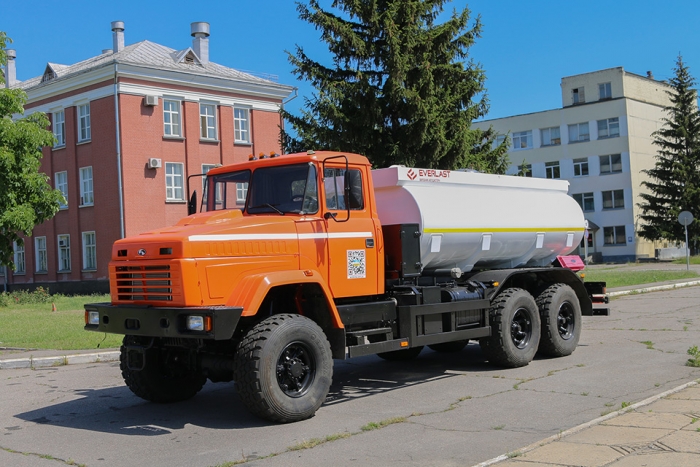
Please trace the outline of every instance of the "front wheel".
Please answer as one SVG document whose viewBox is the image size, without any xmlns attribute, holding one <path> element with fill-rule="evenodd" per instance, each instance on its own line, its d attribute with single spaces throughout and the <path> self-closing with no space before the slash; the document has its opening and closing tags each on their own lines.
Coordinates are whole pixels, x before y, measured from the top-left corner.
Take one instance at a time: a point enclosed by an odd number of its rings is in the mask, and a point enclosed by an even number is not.
<svg viewBox="0 0 700 467">
<path fill-rule="evenodd" d="M 492 302 L 490 313 L 490 322 L 492 335 L 479 341 L 483 352 L 491 363 L 501 366 L 511 368 L 526 366 L 534 357 L 539 345 L 541 328 L 538 307 L 533 298 L 526 290 L 518 288 L 511 288 L 501 291 Z"/>
<path fill-rule="evenodd" d="M 537 302 L 541 315 L 542 337 L 539 347 L 539 354 L 551 357 L 560 357 L 570 355 L 578 345 L 581 331 L 581 311 L 580 304 L 576 295 L 572 288 L 564 284 L 556 284 L 551 286 L 539 295 Z"/>
<path fill-rule="evenodd" d="M 333 364 L 330 345 L 322 329 L 313 321 L 303 316 L 292 314 L 278 314 L 270 317 L 260 322 L 249 331 L 239 344 L 234 363 L 234 377 L 237 390 L 241 399 L 248 409 L 256 415 L 271 421 L 284 423 L 302 420 L 312 417 L 325 400 L 332 380 Z"/>
</svg>

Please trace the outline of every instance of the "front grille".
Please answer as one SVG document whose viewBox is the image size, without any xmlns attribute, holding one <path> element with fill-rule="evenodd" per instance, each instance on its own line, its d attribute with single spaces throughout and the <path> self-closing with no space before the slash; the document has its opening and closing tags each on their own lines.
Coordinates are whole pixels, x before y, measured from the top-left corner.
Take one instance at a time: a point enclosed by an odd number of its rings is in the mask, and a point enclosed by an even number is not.
<svg viewBox="0 0 700 467">
<path fill-rule="evenodd" d="M 120 266 L 116 267 L 116 283 L 118 300 L 123 301 L 173 301 L 173 293 L 170 268 L 169 265 L 150 265 L 146 266 Z"/>
</svg>

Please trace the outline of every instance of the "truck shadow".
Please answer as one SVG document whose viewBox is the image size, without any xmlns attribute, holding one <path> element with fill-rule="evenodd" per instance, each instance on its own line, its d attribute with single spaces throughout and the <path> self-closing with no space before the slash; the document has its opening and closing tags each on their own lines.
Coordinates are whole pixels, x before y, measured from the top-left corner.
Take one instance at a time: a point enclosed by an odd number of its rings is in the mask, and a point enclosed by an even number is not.
<svg viewBox="0 0 700 467">
<path fill-rule="evenodd" d="M 236 393 L 234 383 L 207 383 L 201 392 L 191 400 L 174 404 L 154 404 L 139 399 L 125 386 L 96 389 L 78 389 L 69 394 L 72 400 L 45 406 L 15 415 L 18 419 L 39 424 L 124 435 L 153 436 L 166 435 L 183 428 L 187 424 L 212 429 L 233 430 L 277 425 L 260 419 L 248 413 Z M 375 395 L 387 393 L 412 386 L 460 376 L 461 374 L 488 372 L 502 370 L 486 362 L 477 345 L 472 344 L 460 352 L 445 354 L 436 353 L 426 348 L 416 360 L 400 362 L 385 361 L 374 355 L 345 361 L 335 361 L 333 383 L 326 401 L 319 411 L 323 411 L 325 407 Z M 111 364 L 118 374 L 118 364 Z M 312 423 L 313 419 L 302 423 Z"/>
</svg>

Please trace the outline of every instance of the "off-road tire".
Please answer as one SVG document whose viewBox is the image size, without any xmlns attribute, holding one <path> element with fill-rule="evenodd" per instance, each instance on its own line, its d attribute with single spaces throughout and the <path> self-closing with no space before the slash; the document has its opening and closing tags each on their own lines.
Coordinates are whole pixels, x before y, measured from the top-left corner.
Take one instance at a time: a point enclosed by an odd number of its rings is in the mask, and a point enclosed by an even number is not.
<svg viewBox="0 0 700 467">
<path fill-rule="evenodd" d="M 541 328 L 539 311 L 534 299 L 526 290 L 518 288 L 510 288 L 500 292 L 492 302 L 489 315 L 492 335 L 479 340 L 482 351 L 490 363 L 503 367 L 512 368 L 526 366 L 534 357 L 539 346 Z"/>
<path fill-rule="evenodd" d="M 234 379 L 239 396 L 244 404 L 253 414 L 271 421 L 284 423 L 299 421 L 312 417 L 325 400 L 332 381 L 333 363 L 330 345 L 322 329 L 313 321 L 303 316 L 294 314 L 278 314 L 265 319 L 253 327 L 240 342 L 234 360 Z"/>
<path fill-rule="evenodd" d="M 562 283 L 552 285 L 539 295 L 536 301 L 541 315 L 541 338 L 538 353 L 550 357 L 560 357 L 570 355 L 577 347 L 580 337 L 582 321 L 580 304 L 576 295 L 572 288 Z"/>
<path fill-rule="evenodd" d="M 376 355 L 381 358 L 388 361 L 408 361 L 417 358 L 423 349 L 423 345 L 411 348 L 379 353 Z"/>
<path fill-rule="evenodd" d="M 467 340 L 463 340 L 447 342 L 442 343 L 434 344 L 428 346 L 431 350 L 442 353 L 455 353 L 461 351 L 468 345 L 469 341 L 467 338 Z"/>
<path fill-rule="evenodd" d="M 155 346 L 145 350 L 145 364 L 142 370 L 133 370 L 128 368 L 126 345 L 135 343 L 134 336 L 124 336 L 123 344 L 120 348 L 120 367 L 123 378 L 127 386 L 137 396 L 148 401 L 156 403 L 172 403 L 187 400 L 195 396 L 202 388 L 206 381 L 206 377 L 199 373 L 188 369 L 163 365 L 162 350 Z"/>
</svg>

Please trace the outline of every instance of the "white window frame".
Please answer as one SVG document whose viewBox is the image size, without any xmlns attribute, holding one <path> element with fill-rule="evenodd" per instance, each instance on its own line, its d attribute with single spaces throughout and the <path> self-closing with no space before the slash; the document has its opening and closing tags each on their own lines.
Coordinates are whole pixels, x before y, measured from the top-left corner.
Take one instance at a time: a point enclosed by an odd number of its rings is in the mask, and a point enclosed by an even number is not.
<svg viewBox="0 0 700 467">
<path fill-rule="evenodd" d="M 70 234 L 57 234 L 58 258 L 58 272 L 71 272 L 70 249 Z"/>
<path fill-rule="evenodd" d="M 600 174 L 607 174 L 622 173 L 622 159 L 621 154 L 611 154 L 609 155 L 603 155 L 599 156 L 600 166 Z M 614 170 L 615 165 L 618 165 L 613 163 L 613 157 L 619 158 L 619 170 Z M 604 166 L 603 161 L 607 158 L 607 166 L 610 168 L 604 172 L 603 168 Z"/>
<path fill-rule="evenodd" d="M 216 113 L 217 105 L 212 103 L 200 103 L 200 139 L 207 140 L 217 140 L 217 122 Z"/>
<path fill-rule="evenodd" d="M 545 163 L 545 178 L 550 179 L 557 179 L 561 178 L 561 167 L 559 161 L 551 161 Z"/>
<path fill-rule="evenodd" d="M 604 246 L 623 246 L 627 245 L 626 231 L 626 227 L 623 225 L 619 226 L 615 226 L 603 227 L 604 239 Z M 612 238 L 612 242 L 608 242 L 608 237 Z"/>
<path fill-rule="evenodd" d="M 524 165 L 519 165 L 517 166 L 518 174 L 523 174 L 522 176 L 531 178 L 533 176 L 532 173 L 532 165 L 530 164 L 526 164 Z"/>
<path fill-rule="evenodd" d="M 236 183 L 236 200 L 237 204 L 244 204 L 246 200 L 247 196 L 248 188 L 248 184 L 240 183 Z"/>
<path fill-rule="evenodd" d="M 165 162 L 166 194 L 166 201 L 185 201 L 184 192 L 184 163 L 170 162 Z"/>
<path fill-rule="evenodd" d="M 513 150 L 524 150 L 533 148 L 532 135 L 532 130 L 526 130 L 528 131 L 514 132 L 512 135 L 513 146 Z"/>
<path fill-rule="evenodd" d="M 64 210 L 68 208 L 68 182 L 67 171 L 55 172 L 54 177 L 55 189 L 59 190 L 65 198 L 65 203 L 59 203 L 59 209 Z"/>
<path fill-rule="evenodd" d="M 78 110 L 78 142 L 86 142 L 91 140 L 91 131 L 90 108 L 90 102 L 85 104 L 81 104 L 77 106 Z"/>
<path fill-rule="evenodd" d="M 541 146 L 555 146 L 561 144 L 561 140 L 560 127 L 555 127 L 544 128 L 540 129 L 541 137 Z"/>
<path fill-rule="evenodd" d="M 595 212 L 595 201 L 593 192 L 587 192 L 585 193 L 572 194 L 572 196 L 577 202 L 581 208 L 585 212 Z M 590 202 L 590 208 L 587 208 L 587 203 Z"/>
<path fill-rule="evenodd" d="M 603 203 L 602 210 L 611 210 L 624 209 L 625 205 L 624 198 L 624 189 L 618 189 L 616 190 L 612 190 L 602 191 L 602 197 Z"/>
<path fill-rule="evenodd" d="M 45 235 L 39 237 L 35 237 L 35 272 L 40 273 L 48 273 L 48 263 L 47 244 Z"/>
<path fill-rule="evenodd" d="M 65 110 L 60 110 L 53 113 L 53 120 L 52 125 L 53 129 L 53 133 L 55 140 L 53 148 L 64 147 L 66 143 L 65 122 Z"/>
<path fill-rule="evenodd" d="M 97 269 L 96 258 L 96 238 L 95 231 L 88 231 L 86 232 L 82 232 L 82 269 L 86 271 L 92 271 Z"/>
<path fill-rule="evenodd" d="M 80 183 L 80 206 L 94 206 L 94 194 L 93 173 L 93 169 L 91 165 L 86 167 L 82 167 L 79 169 Z"/>
<path fill-rule="evenodd" d="M 585 103 L 585 90 L 583 86 L 581 87 L 572 89 L 572 102 L 574 105 L 579 104 Z"/>
<path fill-rule="evenodd" d="M 15 241 L 13 244 L 14 256 L 13 260 L 15 265 L 14 274 L 25 274 L 26 270 L 26 259 L 25 248 L 24 244 L 20 245 Z"/>
<path fill-rule="evenodd" d="M 610 99 L 612 98 L 611 87 L 611 83 L 609 82 L 605 82 L 607 83 L 601 83 L 598 85 L 599 91 L 599 100 L 603 100 Z"/>
<path fill-rule="evenodd" d="M 505 140 L 506 139 L 506 135 L 499 134 L 498 136 L 497 134 L 492 143 L 492 148 L 495 149 L 499 147 Z"/>
<path fill-rule="evenodd" d="M 615 117 L 597 121 L 598 133 L 598 138 L 601 139 L 619 137 L 620 135 L 619 117 Z"/>
<path fill-rule="evenodd" d="M 584 158 L 578 158 L 573 160 L 574 170 L 574 177 L 583 177 L 589 175 L 589 170 L 588 157 Z"/>
<path fill-rule="evenodd" d="M 582 123 L 570 124 L 568 125 L 569 143 L 574 143 L 581 142 L 590 141 L 590 135 L 589 122 L 580 122 Z M 585 128 L 585 132 L 581 132 L 583 128 Z M 586 135 L 583 138 L 582 135 Z M 575 135 L 575 138 L 572 136 Z"/>
<path fill-rule="evenodd" d="M 251 142 L 250 133 L 250 117 L 251 113 L 249 108 L 239 107 L 234 107 L 234 142 L 248 144 Z"/>
<path fill-rule="evenodd" d="M 181 104 L 180 100 L 172 99 L 167 99 L 163 98 L 163 114 L 164 136 L 175 137 L 179 137 L 182 135 L 181 130 L 181 121 L 180 114 Z M 174 106 L 174 109 L 171 107 Z"/>
</svg>

